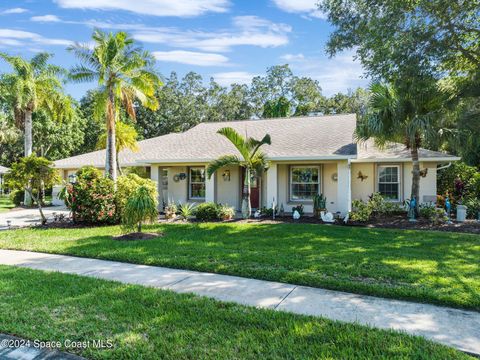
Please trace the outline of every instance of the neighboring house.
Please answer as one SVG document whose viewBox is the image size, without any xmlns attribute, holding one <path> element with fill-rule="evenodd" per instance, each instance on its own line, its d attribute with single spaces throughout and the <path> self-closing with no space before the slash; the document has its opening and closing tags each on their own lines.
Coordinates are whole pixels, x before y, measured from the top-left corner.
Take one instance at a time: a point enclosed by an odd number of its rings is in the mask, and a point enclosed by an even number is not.
<svg viewBox="0 0 480 360">
<path fill-rule="evenodd" d="M 4 186 L 4 175 L 11 169 L 1 166 L 0 164 L 0 195 L 3 195 L 5 191 Z"/>
<path fill-rule="evenodd" d="M 158 183 L 160 203 L 172 201 L 178 203 L 212 201 L 233 206 L 238 210 L 241 208 L 242 170 L 237 167 L 227 167 L 208 180 L 205 175 L 205 167 L 211 161 L 225 154 L 238 154 L 232 144 L 216 131 L 223 127 L 232 127 L 242 134 L 259 139 L 267 133 L 271 135 L 272 144 L 261 147 L 270 161 L 269 170 L 260 177 L 254 177 L 252 183 L 252 208 L 271 207 L 274 201 L 288 212 L 296 205 L 303 204 L 306 212 L 313 212 L 312 197 L 318 193 L 323 193 L 327 198 L 328 211 L 345 213 L 350 210 L 352 199 L 366 199 L 374 192 L 379 192 L 392 201 L 402 202 L 410 196 L 412 164 L 408 150 L 402 144 L 395 144 L 383 150 L 376 148 L 372 141 L 359 144 L 354 143 L 353 136 L 356 125 L 356 115 L 342 115 L 202 123 L 185 132 L 165 135 L 139 142 L 140 151 L 136 153 L 129 150 L 123 151 L 118 156 L 122 166 L 145 166 L 149 172 L 151 179 Z M 423 175 L 420 185 L 420 202 L 436 201 L 436 167 L 440 164 L 460 159 L 444 153 L 420 149 L 420 158 Z M 56 167 L 63 169 L 64 180 L 77 169 L 88 164 L 104 169 L 105 155 L 104 150 L 55 161 Z"/>
</svg>

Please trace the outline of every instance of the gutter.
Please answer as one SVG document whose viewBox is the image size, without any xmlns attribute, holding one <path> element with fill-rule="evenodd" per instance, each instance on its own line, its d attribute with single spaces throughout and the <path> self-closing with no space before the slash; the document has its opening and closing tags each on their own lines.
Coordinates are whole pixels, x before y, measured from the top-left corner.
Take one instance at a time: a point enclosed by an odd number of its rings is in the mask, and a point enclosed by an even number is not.
<svg viewBox="0 0 480 360">
<path fill-rule="evenodd" d="M 452 162 L 447 163 L 449 164 L 439 167 L 436 169 L 437 171 L 449 168 L 452 164 Z"/>
</svg>

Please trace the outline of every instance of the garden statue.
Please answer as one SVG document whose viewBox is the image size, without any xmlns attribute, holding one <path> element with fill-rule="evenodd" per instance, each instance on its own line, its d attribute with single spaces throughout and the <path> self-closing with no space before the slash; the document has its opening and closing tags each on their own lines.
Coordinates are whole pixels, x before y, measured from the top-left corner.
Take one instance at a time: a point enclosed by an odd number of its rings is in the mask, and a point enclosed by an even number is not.
<svg viewBox="0 0 480 360">
<path fill-rule="evenodd" d="M 451 223 L 450 217 L 451 211 L 451 204 L 448 194 L 446 197 L 445 203 L 446 215 L 448 219 L 448 223 Z"/>
<path fill-rule="evenodd" d="M 254 218 L 260 218 L 261 216 L 261 212 L 262 211 L 258 210 L 254 213 Z"/>
<path fill-rule="evenodd" d="M 298 210 L 295 210 L 293 213 L 293 219 L 296 220 L 300 219 L 300 212 L 299 214 Z"/>
<path fill-rule="evenodd" d="M 284 215 L 284 207 L 282 202 L 281 204 L 279 214 L 279 216 L 283 217 Z"/>
<path fill-rule="evenodd" d="M 415 217 L 416 217 L 415 211 L 416 207 L 416 202 L 417 202 L 415 197 L 413 198 L 412 198 L 409 204 L 408 217 L 410 222 L 415 222 L 417 221 Z"/>
</svg>

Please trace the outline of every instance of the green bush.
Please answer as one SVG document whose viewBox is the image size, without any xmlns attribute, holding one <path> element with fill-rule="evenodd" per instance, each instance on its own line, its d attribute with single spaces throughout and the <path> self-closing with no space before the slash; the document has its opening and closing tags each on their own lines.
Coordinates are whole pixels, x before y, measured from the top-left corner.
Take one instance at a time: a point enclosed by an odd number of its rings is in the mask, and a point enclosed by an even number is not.
<svg viewBox="0 0 480 360">
<path fill-rule="evenodd" d="M 120 219 L 123 215 L 123 212 L 126 205 L 127 201 L 136 190 L 141 186 L 147 188 L 151 195 L 157 199 L 158 195 L 156 183 L 149 179 L 143 178 L 134 173 L 130 173 L 130 174 L 123 176 L 118 177 L 117 181 L 116 202 L 116 210 Z"/>
<path fill-rule="evenodd" d="M 25 192 L 21 190 L 13 190 L 9 195 L 10 201 L 16 206 L 20 206 L 21 204 L 24 200 Z"/>
<path fill-rule="evenodd" d="M 117 223 L 119 219 L 116 212 L 116 205 L 114 193 L 114 184 L 112 180 L 103 177 L 103 174 L 97 169 L 90 167 L 85 167 L 76 172 L 77 180 L 75 184 L 68 184 L 67 187 L 68 200 L 67 205 L 71 209 L 75 221 L 96 224 L 102 223 L 109 224 Z"/>
<path fill-rule="evenodd" d="M 124 232 L 133 231 L 136 229 L 138 232 L 142 232 L 142 224 L 146 222 L 152 223 L 157 219 L 158 213 L 157 209 L 158 201 L 156 194 L 152 192 L 148 186 L 140 186 L 130 195 L 126 202 L 122 218 L 122 228 Z"/>
<path fill-rule="evenodd" d="M 437 178 L 437 192 L 444 197 L 448 192 L 450 200 L 454 208 L 458 201 L 462 200 L 459 196 L 457 189 L 455 187 L 455 183 L 457 179 L 460 179 L 463 186 L 463 200 L 464 202 L 470 199 L 480 198 L 480 173 L 476 167 L 466 165 L 465 163 L 459 162 L 455 162 L 448 168 L 438 171 Z"/>
<path fill-rule="evenodd" d="M 351 220 L 365 222 L 370 220 L 372 216 L 373 211 L 371 206 L 367 203 L 361 200 L 353 200 L 352 202 L 352 206 L 353 210 L 350 215 Z"/>
<path fill-rule="evenodd" d="M 175 217 L 177 212 L 178 212 L 178 208 L 176 204 L 173 202 L 169 201 L 164 210 L 165 214 L 165 216 L 167 219 L 171 219 Z"/>
<path fill-rule="evenodd" d="M 196 218 L 201 221 L 210 221 L 219 219 L 219 205 L 216 204 L 212 202 L 207 202 L 198 205 L 196 211 Z"/>
<path fill-rule="evenodd" d="M 464 201 L 464 205 L 467 206 L 467 217 L 470 218 L 474 219 L 478 219 L 480 210 L 480 199 L 478 198 L 469 198 Z"/>
<path fill-rule="evenodd" d="M 419 215 L 424 218 L 429 220 L 433 220 L 435 217 L 437 212 L 436 210 L 436 206 L 433 204 L 420 204 L 419 207 Z"/>
</svg>

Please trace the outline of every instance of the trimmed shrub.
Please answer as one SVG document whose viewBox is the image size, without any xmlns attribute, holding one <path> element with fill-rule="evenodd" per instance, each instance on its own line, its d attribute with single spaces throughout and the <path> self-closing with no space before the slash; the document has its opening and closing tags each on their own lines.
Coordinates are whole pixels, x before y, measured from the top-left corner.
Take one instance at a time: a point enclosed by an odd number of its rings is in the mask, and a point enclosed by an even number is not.
<svg viewBox="0 0 480 360">
<path fill-rule="evenodd" d="M 196 218 L 201 221 L 208 221 L 217 220 L 219 217 L 219 205 L 216 204 L 212 202 L 206 202 L 208 203 L 203 203 L 198 205 L 196 211 Z"/>
<path fill-rule="evenodd" d="M 137 189 L 141 186 L 145 187 L 150 193 L 152 197 L 158 198 L 158 194 L 156 184 L 152 180 L 143 178 L 134 173 L 130 173 L 130 174 L 123 176 L 118 177 L 117 181 L 116 202 L 116 212 L 121 219 L 128 199 L 135 193 Z"/>
<path fill-rule="evenodd" d="M 68 201 L 66 201 L 70 208 L 73 214 L 74 221 L 96 224 L 100 223 L 109 224 L 117 223 L 119 218 L 117 217 L 114 190 L 114 184 L 112 180 L 103 177 L 102 173 L 98 170 L 92 167 L 83 167 L 76 173 L 77 177 L 76 184 L 67 184 Z"/>
<path fill-rule="evenodd" d="M 194 203 L 186 203 L 184 204 L 180 204 L 180 205 L 178 208 L 179 213 L 181 217 L 185 220 L 186 220 L 196 214 L 196 204 Z"/>
</svg>

